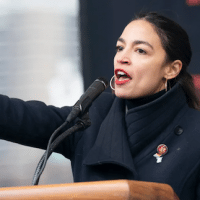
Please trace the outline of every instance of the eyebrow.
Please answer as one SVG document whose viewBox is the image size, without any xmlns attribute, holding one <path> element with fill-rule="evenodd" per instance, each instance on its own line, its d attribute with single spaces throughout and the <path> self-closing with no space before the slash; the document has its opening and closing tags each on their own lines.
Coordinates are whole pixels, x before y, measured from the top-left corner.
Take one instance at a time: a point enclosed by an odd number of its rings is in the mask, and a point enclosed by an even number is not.
<svg viewBox="0 0 200 200">
<path fill-rule="evenodd" d="M 153 49 L 154 49 L 152 45 L 145 41 L 140 40 L 137 40 L 133 41 L 134 46 L 135 45 L 140 44 L 144 44 L 152 48 Z M 120 42 L 125 43 L 125 40 L 122 38 L 118 38 L 118 42 L 119 40 Z"/>
</svg>

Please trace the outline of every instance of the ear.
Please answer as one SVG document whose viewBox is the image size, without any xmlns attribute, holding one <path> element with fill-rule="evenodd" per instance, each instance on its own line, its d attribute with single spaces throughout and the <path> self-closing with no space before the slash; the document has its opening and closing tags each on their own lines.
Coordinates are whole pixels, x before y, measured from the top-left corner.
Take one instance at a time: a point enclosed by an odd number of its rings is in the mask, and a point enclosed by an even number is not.
<svg viewBox="0 0 200 200">
<path fill-rule="evenodd" d="M 172 79 L 176 77 L 177 77 L 180 72 L 182 68 L 182 61 L 178 60 L 177 60 L 173 61 L 174 62 L 168 64 L 168 66 L 166 66 L 165 75 L 166 76 L 164 76 L 167 80 Z"/>
</svg>

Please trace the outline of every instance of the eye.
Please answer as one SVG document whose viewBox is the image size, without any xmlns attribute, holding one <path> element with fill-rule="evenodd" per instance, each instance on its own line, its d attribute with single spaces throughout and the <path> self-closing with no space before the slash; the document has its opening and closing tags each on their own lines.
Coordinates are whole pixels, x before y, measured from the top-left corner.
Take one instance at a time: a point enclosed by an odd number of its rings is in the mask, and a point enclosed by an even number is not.
<svg viewBox="0 0 200 200">
<path fill-rule="evenodd" d="M 140 48 L 136 50 L 139 54 L 146 54 L 146 51 Z"/>
<path fill-rule="evenodd" d="M 116 46 L 116 52 L 122 51 L 123 49 L 123 47 L 121 46 Z"/>
</svg>

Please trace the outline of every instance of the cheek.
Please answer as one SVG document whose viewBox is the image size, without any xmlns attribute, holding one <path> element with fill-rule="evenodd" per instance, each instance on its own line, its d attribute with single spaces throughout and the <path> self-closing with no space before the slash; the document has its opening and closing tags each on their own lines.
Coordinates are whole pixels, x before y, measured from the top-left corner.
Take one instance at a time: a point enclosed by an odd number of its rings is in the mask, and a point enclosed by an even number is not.
<svg viewBox="0 0 200 200">
<path fill-rule="evenodd" d="M 137 68 L 134 70 L 135 78 L 138 82 L 139 81 L 144 80 L 142 79 L 146 77 L 147 79 L 148 77 L 149 71 L 145 68 Z"/>
<path fill-rule="evenodd" d="M 134 72 L 135 70 L 135 75 L 136 75 L 138 79 L 154 79 L 158 76 L 160 76 L 162 70 L 160 70 L 161 66 L 160 63 L 153 62 L 155 63 L 149 62 L 137 67 L 135 67 Z"/>
<path fill-rule="evenodd" d="M 138 68 L 134 70 L 135 78 L 134 84 L 136 85 L 139 90 L 147 90 L 147 89 L 152 87 L 153 89 L 159 82 L 160 84 L 160 73 L 158 71 L 160 70 L 157 70 L 148 66 L 149 67 L 144 67 Z"/>
</svg>

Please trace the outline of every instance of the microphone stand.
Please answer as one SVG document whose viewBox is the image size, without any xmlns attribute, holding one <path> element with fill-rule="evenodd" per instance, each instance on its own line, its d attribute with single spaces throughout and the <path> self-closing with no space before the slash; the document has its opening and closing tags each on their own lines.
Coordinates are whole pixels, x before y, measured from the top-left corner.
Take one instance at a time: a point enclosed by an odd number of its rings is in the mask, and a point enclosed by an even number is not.
<svg viewBox="0 0 200 200">
<path fill-rule="evenodd" d="M 52 142 L 51 142 L 60 129 L 67 125 L 67 122 L 64 122 L 52 135 L 48 143 L 47 149 L 41 158 L 38 164 L 33 177 L 32 184 L 33 185 L 38 185 L 40 177 L 43 172 L 46 165 L 48 159 L 53 152 L 54 149 L 68 136 L 73 133 L 78 131 L 82 129 L 83 130 L 90 126 L 91 125 L 91 121 L 89 118 L 89 114 L 87 110 L 82 116 L 76 123 L 76 124 L 67 130 L 65 131 L 60 135 Z"/>
</svg>

